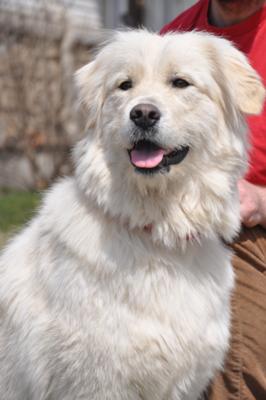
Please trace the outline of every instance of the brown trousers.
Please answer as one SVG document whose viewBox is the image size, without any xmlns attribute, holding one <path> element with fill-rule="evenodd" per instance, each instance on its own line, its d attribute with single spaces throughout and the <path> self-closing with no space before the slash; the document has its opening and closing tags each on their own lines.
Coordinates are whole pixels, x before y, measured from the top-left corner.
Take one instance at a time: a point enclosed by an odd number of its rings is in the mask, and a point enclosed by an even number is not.
<svg viewBox="0 0 266 400">
<path fill-rule="evenodd" d="M 260 227 L 256 227 L 251 229 L 244 228 L 238 239 L 232 246 L 234 253 L 233 263 L 236 277 L 236 284 L 232 300 L 232 319 L 231 344 L 225 365 L 224 373 L 218 373 L 211 386 L 206 399 L 211 400 L 266 400 L 266 230 Z"/>
</svg>

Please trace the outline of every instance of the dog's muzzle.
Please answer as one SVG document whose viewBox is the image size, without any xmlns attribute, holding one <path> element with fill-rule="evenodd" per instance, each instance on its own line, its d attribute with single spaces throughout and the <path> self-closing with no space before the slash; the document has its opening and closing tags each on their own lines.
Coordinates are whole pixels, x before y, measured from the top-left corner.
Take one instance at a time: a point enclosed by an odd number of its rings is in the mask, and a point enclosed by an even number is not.
<svg viewBox="0 0 266 400">
<path fill-rule="evenodd" d="M 132 139 L 133 147 L 128 151 L 130 160 L 136 171 L 145 174 L 152 174 L 158 172 L 170 172 L 170 166 L 181 162 L 186 156 L 189 150 L 189 146 L 182 146 L 171 150 L 167 150 L 160 146 L 157 140 L 158 132 L 157 124 L 161 118 L 161 114 L 159 110 L 154 104 L 142 103 L 134 106 L 130 113 L 130 118 L 135 127 L 132 134 Z"/>
</svg>

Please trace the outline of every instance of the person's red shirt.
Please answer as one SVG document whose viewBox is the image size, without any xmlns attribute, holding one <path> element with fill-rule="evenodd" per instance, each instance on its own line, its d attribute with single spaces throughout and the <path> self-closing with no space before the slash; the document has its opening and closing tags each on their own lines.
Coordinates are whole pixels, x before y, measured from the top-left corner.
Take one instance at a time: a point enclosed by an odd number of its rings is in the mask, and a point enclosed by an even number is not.
<svg viewBox="0 0 266 400">
<path fill-rule="evenodd" d="M 161 29 L 161 34 L 172 31 L 183 31 L 200 30 L 207 31 L 226 38 L 234 42 L 237 47 L 247 55 L 251 63 L 260 75 L 266 87 L 266 5 L 260 10 L 244 21 L 226 28 L 219 28 L 209 24 L 208 17 L 209 0 L 201 0 L 178 16 L 171 22 Z M 250 127 L 252 148 L 250 154 L 250 169 L 245 179 L 255 184 L 266 186 L 266 102 L 261 116 L 253 116 L 248 118 L 249 128 Z"/>
</svg>

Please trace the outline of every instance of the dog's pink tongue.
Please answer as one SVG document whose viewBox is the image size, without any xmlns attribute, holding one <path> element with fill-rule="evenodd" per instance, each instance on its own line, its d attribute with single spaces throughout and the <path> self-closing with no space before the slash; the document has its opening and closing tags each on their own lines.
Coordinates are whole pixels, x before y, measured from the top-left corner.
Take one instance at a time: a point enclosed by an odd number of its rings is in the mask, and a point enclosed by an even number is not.
<svg viewBox="0 0 266 400">
<path fill-rule="evenodd" d="M 149 150 L 139 150 L 135 149 L 131 151 L 131 162 L 136 166 L 142 168 L 151 168 L 155 167 L 160 164 L 163 158 L 165 152 L 163 149 Z"/>
</svg>

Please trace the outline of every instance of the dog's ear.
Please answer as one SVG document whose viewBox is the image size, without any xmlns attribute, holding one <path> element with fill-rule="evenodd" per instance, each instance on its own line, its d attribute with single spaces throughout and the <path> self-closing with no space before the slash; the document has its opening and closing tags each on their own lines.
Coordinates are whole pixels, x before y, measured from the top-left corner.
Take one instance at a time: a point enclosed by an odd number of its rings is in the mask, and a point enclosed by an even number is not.
<svg viewBox="0 0 266 400">
<path fill-rule="evenodd" d="M 227 64 L 225 71 L 229 77 L 229 84 L 232 84 L 232 88 L 237 103 L 241 111 L 246 114 L 259 114 L 262 110 L 265 98 L 265 89 L 260 78 L 258 74 L 251 66 L 244 55 L 234 48 L 232 48 Z"/>
<path fill-rule="evenodd" d="M 223 48 L 221 54 L 220 62 L 227 81 L 227 85 L 230 89 L 233 100 L 240 110 L 242 112 L 246 114 L 260 114 L 263 107 L 266 92 L 258 73 L 254 70 L 243 53 L 238 50 L 229 42 L 223 39 L 218 39 L 220 43 L 218 43 L 220 48 L 221 43 Z"/>
<path fill-rule="evenodd" d="M 78 70 L 75 75 L 75 79 L 78 90 L 79 90 L 80 102 L 85 106 L 87 119 L 87 127 L 92 129 L 95 125 L 103 103 L 103 80 L 98 67 L 97 69 L 96 61 L 94 60 Z"/>
</svg>

